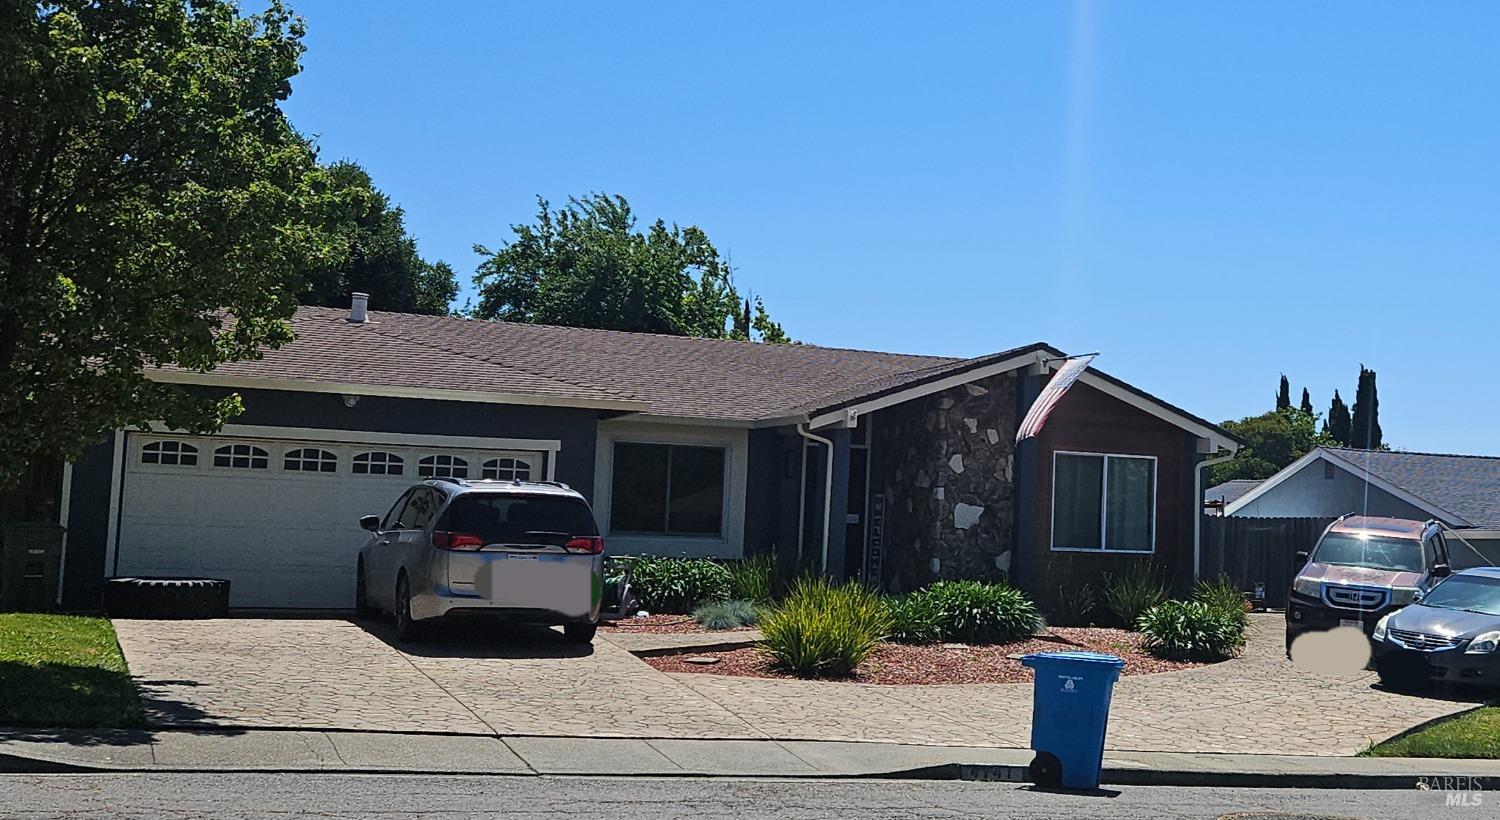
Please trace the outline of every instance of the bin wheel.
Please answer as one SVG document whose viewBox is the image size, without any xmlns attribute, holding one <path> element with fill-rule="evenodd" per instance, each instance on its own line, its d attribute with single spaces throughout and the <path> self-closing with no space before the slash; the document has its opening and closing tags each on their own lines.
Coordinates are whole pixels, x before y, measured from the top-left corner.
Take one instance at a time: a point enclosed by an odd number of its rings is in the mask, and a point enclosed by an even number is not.
<svg viewBox="0 0 1500 820">
<path fill-rule="evenodd" d="M 1032 783 L 1039 786 L 1050 788 L 1057 788 L 1061 786 L 1062 768 L 1060 760 L 1054 755 L 1048 752 L 1039 752 L 1028 766 L 1028 776 Z"/>
</svg>

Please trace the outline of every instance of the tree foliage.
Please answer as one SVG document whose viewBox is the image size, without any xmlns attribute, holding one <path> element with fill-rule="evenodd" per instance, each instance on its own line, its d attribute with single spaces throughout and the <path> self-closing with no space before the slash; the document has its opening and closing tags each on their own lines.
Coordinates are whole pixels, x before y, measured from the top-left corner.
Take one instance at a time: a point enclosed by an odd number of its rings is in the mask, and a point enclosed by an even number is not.
<svg viewBox="0 0 1500 820">
<path fill-rule="evenodd" d="M 511 226 L 515 238 L 497 251 L 478 244 L 474 250 L 485 257 L 475 277 L 481 295 L 476 315 L 499 320 L 714 338 L 748 338 L 771 342 L 789 341 L 780 327 L 769 318 L 759 298 L 754 298 L 753 315 L 732 282 L 731 271 L 702 229 L 655 221 L 644 231 L 637 230 L 637 219 L 624 197 L 593 194 L 555 210 L 541 197 L 535 223 Z"/>
<path fill-rule="evenodd" d="M 1350 442 L 1352 446 L 1364 449 L 1381 449 L 1383 445 L 1383 436 L 1378 417 L 1379 406 L 1375 371 L 1361 365 L 1351 423 L 1352 432 Z"/>
<path fill-rule="evenodd" d="M 1288 409 L 1291 407 L 1290 388 L 1289 381 L 1286 375 L 1282 374 L 1280 377 L 1279 387 L 1276 399 L 1275 409 L 1280 410 Z"/>
<path fill-rule="evenodd" d="M 375 187 L 369 174 L 356 163 L 344 161 L 328 166 L 328 175 L 349 204 L 348 218 L 337 227 L 336 242 L 342 258 L 304 271 L 299 296 L 300 303 L 336 307 L 346 306 L 353 291 L 368 293 L 372 309 L 427 314 L 447 314 L 459 288 L 453 271 L 445 262 L 427 262 L 418 253 L 415 240 L 406 233 L 403 209 L 392 205 L 389 198 Z"/>
<path fill-rule="evenodd" d="M 1353 432 L 1352 421 L 1349 409 L 1337 390 L 1335 390 L 1328 415 L 1324 425 L 1323 432 L 1325 436 L 1330 442 L 1344 446 L 1351 446 L 1353 439 Z"/>
<path fill-rule="evenodd" d="M 1299 409 L 1303 412 L 1310 416 L 1316 415 L 1312 402 L 1308 388 L 1303 387 Z"/>
<path fill-rule="evenodd" d="M 52 0 L 42 3 L 5 2 L 0 16 L 0 328 L 0 480 L 13 478 L 36 456 L 73 457 L 114 427 L 158 423 L 205 433 L 238 409 L 237 397 L 206 401 L 146 377 L 145 372 L 161 364 L 202 371 L 288 340 L 296 272 L 331 263 L 338 255 L 325 230 L 341 210 L 341 198 L 280 109 L 302 53 L 302 25 L 273 0 L 264 13 L 244 16 L 228 1 L 158 2 Z"/>
<path fill-rule="evenodd" d="M 1211 483 L 1215 484 L 1234 479 L 1266 479 L 1326 441 L 1317 434 L 1315 417 L 1295 407 L 1222 423 L 1224 428 L 1244 439 L 1246 443 L 1231 460 L 1213 466 Z"/>
</svg>

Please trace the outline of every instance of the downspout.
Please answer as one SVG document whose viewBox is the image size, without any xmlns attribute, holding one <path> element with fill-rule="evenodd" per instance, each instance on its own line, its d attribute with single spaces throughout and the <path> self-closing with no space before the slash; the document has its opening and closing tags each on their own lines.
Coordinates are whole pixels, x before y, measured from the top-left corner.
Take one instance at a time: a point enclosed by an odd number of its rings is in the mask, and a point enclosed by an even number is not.
<svg viewBox="0 0 1500 820">
<path fill-rule="evenodd" d="M 833 473 L 833 445 L 832 440 L 815 435 L 808 430 L 805 423 L 798 423 L 796 430 L 802 438 L 824 445 L 827 454 L 826 460 L 821 555 L 820 570 L 826 570 L 831 504 L 831 496 Z M 803 552 L 802 545 L 805 529 L 799 529 L 799 556 Z M 805 480 L 802 492 L 805 498 Z"/>
<path fill-rule="evenodd" d="M 1205 490 L 1203 486 L 1204 468 L 1228 461 L 1234 457 L 1234 452 L 1215 458 L 1209 458 L 1198 463 L 1195 469 L 1195 503 L 1193 547 L 1193 573 L 1195 583 L 1201 579 L 1201 537 L 1203 510 L 1203 494 Z"/>
</svg>

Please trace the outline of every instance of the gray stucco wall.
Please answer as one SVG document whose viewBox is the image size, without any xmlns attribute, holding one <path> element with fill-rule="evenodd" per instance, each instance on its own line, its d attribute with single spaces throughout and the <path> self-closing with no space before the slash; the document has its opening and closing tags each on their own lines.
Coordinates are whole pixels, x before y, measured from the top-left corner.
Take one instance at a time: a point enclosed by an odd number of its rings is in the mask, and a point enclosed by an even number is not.
<svg viewBox="0 0 1500 820">
<path fill-rule="evenodd" d="M 1320 458 L 1312 462 L 1233 514 L 1240 517 L 1334 517 L 1349 513 L 1423 520 L 1432 517 L 1429 513 L 1372 485 L 1367 487 L 1362 477 L 1335 466 L 1332 479 L 1325 478 L 1324 460 Z"/>
</svg>

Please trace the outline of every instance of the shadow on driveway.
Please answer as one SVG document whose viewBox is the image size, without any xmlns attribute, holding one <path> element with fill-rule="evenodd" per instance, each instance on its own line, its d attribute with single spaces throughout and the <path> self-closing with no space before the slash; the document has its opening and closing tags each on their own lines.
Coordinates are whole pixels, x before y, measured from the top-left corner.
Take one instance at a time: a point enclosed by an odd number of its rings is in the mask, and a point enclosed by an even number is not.
<svg viewBox="0 0 1500 820">
<path fill-rule="evenodd" d="M 560 632 L 546 627 L 475 620 L 430 625 L 423 639 L 415 642 L 403 641 L 397 637 L 393 625 L 385 620 L 351 620 L 352 623 L 398 651 L 411 656 L 430 658 L 465 658 L 534 659 L 587 657 L 595 652 L 592 645 L 568 642 Z"/>
</svg>

